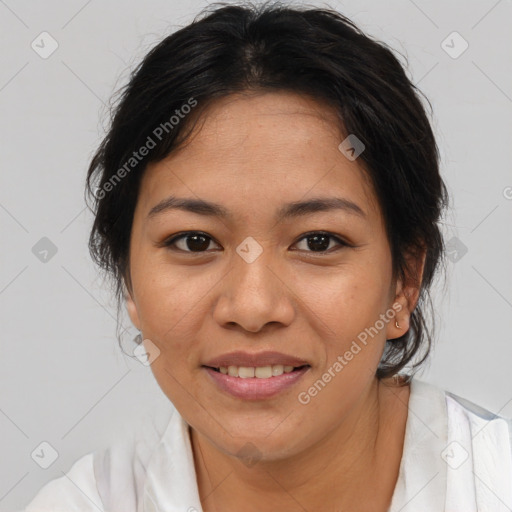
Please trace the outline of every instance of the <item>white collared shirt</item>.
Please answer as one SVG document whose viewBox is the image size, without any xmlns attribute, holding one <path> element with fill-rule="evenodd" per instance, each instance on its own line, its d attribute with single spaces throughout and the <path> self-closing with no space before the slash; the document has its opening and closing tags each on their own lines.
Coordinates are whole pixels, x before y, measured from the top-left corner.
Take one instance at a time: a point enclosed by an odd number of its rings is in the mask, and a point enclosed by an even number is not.
<svg viewBox="0 0 512 512">
<path fill-rule="evenodd" d="M 413 377 L 411 384 L 408 415 L 400 469 L 389 512 L 504 512 L 512 510 L 512 420 L 496 416 L 483 408 Z M 168 419 L 159 427 L 150 421 L 139 431 L 104 450 L 87 454 L 74 463 L 66 475 L 47 483 L 24 510 L 28 512 L 202 512 L 197 483 L 188 425 L 175 409 L 171 407 Z"/>
</svg>

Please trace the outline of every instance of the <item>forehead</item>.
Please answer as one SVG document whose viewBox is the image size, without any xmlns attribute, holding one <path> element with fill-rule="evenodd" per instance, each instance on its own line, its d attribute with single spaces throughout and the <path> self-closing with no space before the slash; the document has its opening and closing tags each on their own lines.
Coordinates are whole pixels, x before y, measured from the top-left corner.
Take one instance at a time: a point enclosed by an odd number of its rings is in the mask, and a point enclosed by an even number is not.
<svg viewBox="0 0 512 512">
<path fill-rule="evenodd" d="M 192 197 L 224 203 L 228 209 L 238 209 L 247 215 L 266 208 L 274 211 L 280 204 L 318 196 L 341 196 L 359 204 L 369 214 L 379 215 L 379 209 L 371 186 L 359 162 L 347 159 L 338 148 L 345 136 L 341 121 L 332 107 L 305 96 L 284 92 L 233 95 L 215 101 L 202 114 L 191 136 L 181 148 L 160 162 L 148 164 L 142 180 L 138 206 L 146 215 L 155 204 L 170 195 Z"/>
</svg>

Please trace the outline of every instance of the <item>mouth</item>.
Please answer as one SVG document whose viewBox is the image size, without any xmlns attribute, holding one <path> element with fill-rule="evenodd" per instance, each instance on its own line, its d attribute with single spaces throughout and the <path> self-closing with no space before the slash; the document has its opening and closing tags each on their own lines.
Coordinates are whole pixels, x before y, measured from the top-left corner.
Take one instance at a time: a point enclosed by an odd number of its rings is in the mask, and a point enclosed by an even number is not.
<svg viewBox="0 0 512 512">
<path fill-rule="evenodd" d="M 291 373 L 311 366 L 306 364 L 305 364 L 300 366 L 282 365 L 271 365 L 256 367 L 232 366 L 227 366 L 213 367 L 204 365 L 204 367 L 224 375 L 228 375 L 232 377 L 245 379 L 250 378 L 257 378 L 262 379 L 278 377 L 284 374 Z"/>
<path fill-rule="evenodd" d="M 223 367 L 201 366 L 205 371 L 218 390 L 231 396 L 239 399 L 248 400 L 263 400 L 272 398 L 295 386 L 311 368 L 310 364 L 305 364 L 300 366 L 269 365 L 261 367 L 253 367 L 233 366 Z"/>
</svg>

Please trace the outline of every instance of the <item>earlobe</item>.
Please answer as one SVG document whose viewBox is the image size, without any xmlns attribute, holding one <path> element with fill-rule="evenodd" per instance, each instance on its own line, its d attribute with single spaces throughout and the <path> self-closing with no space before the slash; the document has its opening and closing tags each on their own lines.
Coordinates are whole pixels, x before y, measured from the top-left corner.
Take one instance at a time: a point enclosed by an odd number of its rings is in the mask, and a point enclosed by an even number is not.
<svg viewBox="0 0 512 512">
<path fill-rule="evenodd" d="M 410 317 L 416 306 L 419 298 L 426 255 L 426 251 L 423 251 L 419 257 L 411 255 L 408 258 L 409 268 L 414 274 L 407 276 L 407 285 L 400 279 L 397 280 L 393 308 L 395 315 L 394 321 L 388 324 L 387 333 L 387 339 L 394 339 L 402 336 L 410 329 Z"/>
<path fill-rule="evenodd" d="M 403 336 L 408 331 L 409 327 L 410 310 L 409 309 L 409 302 L 405 294 L 401 290 L 395 298 L 390 311 L 393 311 L 393 316 L 390 322 L 388 322 L 386 333 L 386 339 L 394 339 Z"/>
</svg>

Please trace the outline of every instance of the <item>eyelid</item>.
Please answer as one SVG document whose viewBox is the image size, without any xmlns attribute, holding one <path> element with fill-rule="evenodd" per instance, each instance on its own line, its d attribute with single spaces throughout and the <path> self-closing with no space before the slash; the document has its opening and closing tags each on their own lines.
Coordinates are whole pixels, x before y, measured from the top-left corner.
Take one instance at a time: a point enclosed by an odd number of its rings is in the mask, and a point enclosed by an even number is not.
<svg viewBox="0 0 512 512">
<path fill-rule="evenodd" d="M 340 245 L 349 247 L 353 247 L 351 244 L 339 235 L 327 231 L 319 230 L 315 230 L 304 233 L 301 237 L 294 242 L 294 245 L 305 238 L 315 235 L 323 235 L 327 237 L 331 238 L 337 241 Z M 314 251 L 306 251 L 310 252 L 314 253 Z"/>
<path fill-rule="evenodd" d="M 306 258 L 311 258 L 315 259 L 320 258 L 326 258 L 334 254 L 338 254 L 341 250 L 355 247 L 338 235 L 325 231 L 318 231 L 318 230 L 303 234 L 302 236 L 295 241 L 293 245 L 295 245 L 307 238 L 316 235 L 325 236 L 334 241 L 338 244 L 323 251 L 317 251 L 297 249 L 289 249 L 293 251 L 301 253 Z M 331 242 L 327 245 L 330 246 Z"/>
<path fill-rule="evenodd" d="M 179 233 L 170 236 L 157 245 L 159 247 L 165 247 L 178 252 L 197 255 L 206 254 L 211 251 L 187 251 L 173 247 L 174 243 L 188 236 L 199 235 L 209 239 L 218 245 L 221 245 L 210 235 L 201 231 L 187 231 Z M 324 235 L 334 240 L 342 247 L 354 247 L 353 245 L 338 235 L 327 231 L 319 230 L 314 230 L 302 234 L 292 245 L 295 245 L 306 238 L 316 235 Z M 308 253 L 315 255 L 315 254 L 320 256 L 329 254 L 333 252 L 331 247 L 330 251 L 321 251 L 317 252 L 313 251 L 301 251 Z"/>
<path fill-rule="evenodd" d="M 220 246 L 220 244 L 210 235 L 204 232 L 200 231 L 186 231 L 184 232 L 177 233 L 168 237 L 161 242 L 157 244 L 158 247 L 162 247 L 169 248 L 178 252 L 192 254 L 204 254 L 210 251 L 200 251 L 196 252 L 192 251 L 186 251 L 172 247 L 177 241 L 187 237 L 188 236 L 199 235 L 211 240 L 215 243 Z"/>
</svg>

